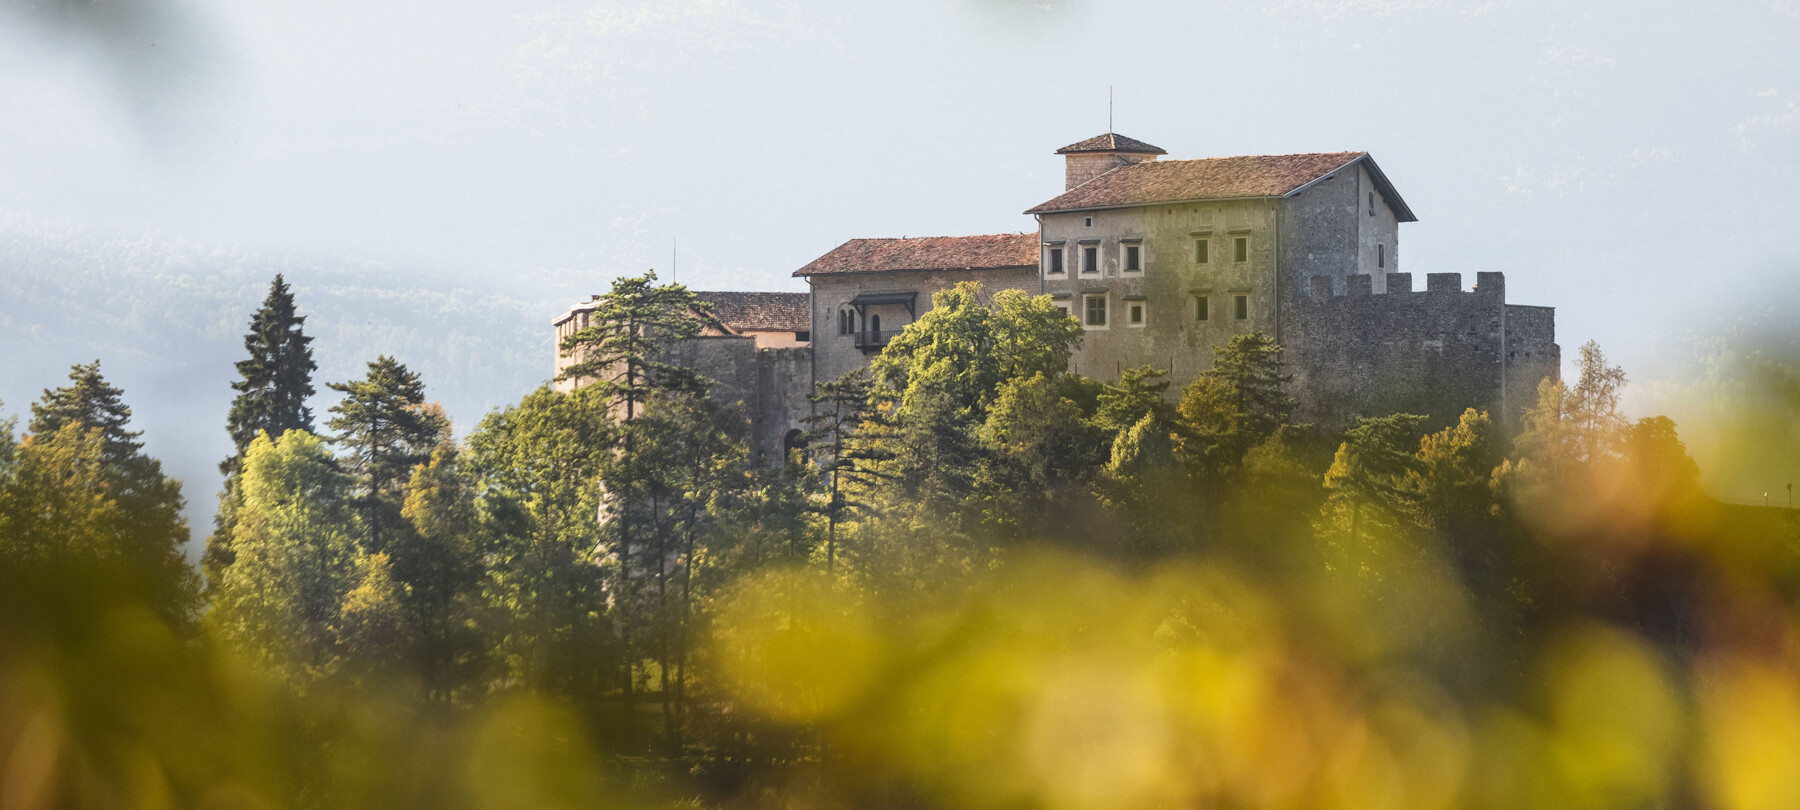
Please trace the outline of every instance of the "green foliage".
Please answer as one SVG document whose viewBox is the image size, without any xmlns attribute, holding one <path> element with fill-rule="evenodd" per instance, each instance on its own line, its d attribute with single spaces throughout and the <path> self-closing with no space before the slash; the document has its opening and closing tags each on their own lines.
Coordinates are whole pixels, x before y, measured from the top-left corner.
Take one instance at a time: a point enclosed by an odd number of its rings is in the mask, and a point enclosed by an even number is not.
<svg viewBox="0 0 1800 810">
<path fill-rule="evenodd" d="M 693 370 L 665 357 L 673 344 L 700 335 L 711 308 L 680 284 L 657 285 L 654 271 L 640 276 L 615 279 L 609 291 L 597 298 L 587 325 L 562 340 L 558 350 L 575 359 L 556 379 L 592 386 L 621 410 L 626 421 L 635 418 L 638 411 L 656 391 L 679 389 L 697 393 L 705 384 Z"/>
<path fill-rule="evenodd" d="M 359 526 L 353 507 L 352 484 L 321 439 L 303 431 L 289 431 L 276 441 L 261 433 L 246 450 L 240 488 L 243 500 L 235 538 L 236 560 L 224 573 L 208 621 L 218 634 L 299 687 L 332 673 L 337 665 L 334 628 L 341 614 L 345 594 L 354 586 Z"/>
<path fill-rule="evenodd" d="M 24 546 L 55 550 L 55 557 L 78 548 L 91 559 L 114 559 L 139 568 L 144 582 L 157 593 L 154 605 L 177 626 L 187 627 L 196 608 L 196 581 L 184 562 L 183 547 L 189 539 L 180 482 L 163 475 L 161 462 L 143 453 L 138 431 L 128 430 L 131 409 L 123 403 L 122 392 L 103 379 L 97 362 L 72 367 L 69 386 L 47 391 L 32 407 L 31 433 L 20 447 L 5 452 L 14 457 L 16 490 L 12 507 Z"/>
<path fill-rule="evenodd" d="M 249 444 L 260 431 L 278 438 L 290 429 L 314 432 L 313 417 L 307 402 L 314 392 L 310 374 L 317 369 L 310 350 L 311 338 L 302 333 L 306 317 L 297 315 L 292 292 L 280 274 L 276 274 L 262 307 L 252 316 L 244 341 L 247 358 L 235 364 L 240 379 L 231 384 L 236 393 L 225 425 L 234 445 L 234 453 L 219 465 L 225 478 L 212 532 L 207 541 L 202 563 L 208 583 L 217 583 L 234 558 L 231 540 L 239 504 L 237 475 Z"/>
<path fill-rule="evenodd" d="M 235 365 L 240 379 L 231 384 L 236 394 L 227 418 L 227 428 L 237 453 L 221 465 L 221 471 L 230 474 L 235 468 L 237 459 L 260 431 L 277 438 L 289 430 L 314 431 L 312 413 L 306 402 L 315 393 L 310 377 L 317 367 L 309 345 L 314 339 L 304 334 L 305 317 L 297 314 L 292 291 L 280 274 L 275 275 L 263 305 L 253 315 L 243 342 L 248 357 Z"/>
<path fill-rule="evenodd" d="M 622 662 L 607 611 L 606 578 L 619 576 L 619 560 L 609 559 L 602 547 L 602 468 L 609 463 L 613 434 L 607 403 L 594 388 L 563 395 L 543 386 L 515 405 L 488 414 L 469 437 L 466 465 L 473 480 L 485 539 L 486 578 L 482 587 L 483 600 L 495 617 L 492 632 L 495 651 L 508 676 L 523 684 L 569 695 L 586 694 L 620 684 Z"/>
<path fill-rule="evenodd" d="M 1200 462 L 1216 476 L 1227 477 L 1242 464 L 1245 454 L 1290 423 L 1296 402 L 1286 390 L 1293 377 L 1281 373 L 1281 347 L 1261 331 L 1235 335 L 1226 346 L 1215 348 L 1214 364 L 1183 391 L 1177 408 L 1192 437 L 1186 454 Z"/>
<path fill-rule="evenodd" d="M 393 358 L 384 355 L 369 363 L 366 378 L 342 383 L 328 383 L 328 387 L 344 394 L 344 399 L 330 409 L 336 416 L 327 424 L 339 434 L 333 441 L 349 450 L 341 463 L 355 480 L 365 533 L 363 546 L 372 553 L 385 550 L 395 532 L 405 530 L 399 518 L 403 485 L 410 477 L 414 467 L 426 461 L 432 451 L 449 433 L 449 420 L 440 409 L 426 404 L 421 378 Z"/>
</svg>

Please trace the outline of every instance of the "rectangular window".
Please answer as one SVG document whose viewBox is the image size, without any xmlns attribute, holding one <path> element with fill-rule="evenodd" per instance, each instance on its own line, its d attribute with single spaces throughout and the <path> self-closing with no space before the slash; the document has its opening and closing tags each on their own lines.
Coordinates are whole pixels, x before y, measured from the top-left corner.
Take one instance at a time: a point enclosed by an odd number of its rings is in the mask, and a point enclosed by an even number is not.
<svg viewBox="0 0 1800 810">
<path fill-rule="evenodd" d="M 1108 301 L 1104 294 L 1088 295 L 1084 301 L 1084 310 L 1085 314 L 1084 325 L 1090 328 L 1103 328 L 1107 327 L 1108 309 Z"/>
<path fill-rule="evenodd" d="M 1145 303 L 1141 301 L 1133 301 L 1127 303 L 1128 311 L 1128 324 L 1135 327 L 1140 327 L 1145 325 Z"/>
<path fill-rule="evenodd" d="M 1235 318 L 1238 320 L 1248 320 L 1248 295 L 1234 295 Z"/>
<path fill-rule="evenodd" d="M 1065 272 L 1064 263 L 1063 248 L 1059 247 L 1048 248 L 1047 259 L 1047 267 L 1046 271 L 1047 275 L 1063 275 Z"/>
<path fill-rule="evenodd" d="M 1083 262 L 1082 273 L 1087 274 L 1099 274 L 1098 251 L 1096 246 L 1085 246 L 1083 249 Z"/>
<path fill-rule="evenodd" d="M 1197 239 L 1195 242 L 1195 262 L 1201 264 L 1205 264 L 1210 262 L 1209 249 L 1209 239 Z"/>
<path fill-rule="evenodd" d="M 1137 272 L 1142 272 L 1141 257 L 1141 246 L 1134 244 L 1123 245 L 1122 272 L 1132 273 Z"/>
<path fill-rule="evenodd" d="M 1202 295 L 1195 297 L 1195 304 L 1196 320 L 1202 322 L 1210 320 L 1209 296 Z"/>
<path fill-rule="evenodd" d="M 1234 253 L 1234 262 L 1246 262 L 1248 258 L 1248 237 L 1235 237 L 1233 241 Z"/>
<path fill-rule="evenodd" d="M 1378 244 L 1378 268 L 1385 268 L 1385 244 Z"/>
<path fill-rule="evenodd" d="M 1064 316 L 1069 316 L 1070 312 L 1070 305 L 1066 302 L 1058 301 L 1053 303 L 1053 306 L 1059 310 Z"/>
</svg>

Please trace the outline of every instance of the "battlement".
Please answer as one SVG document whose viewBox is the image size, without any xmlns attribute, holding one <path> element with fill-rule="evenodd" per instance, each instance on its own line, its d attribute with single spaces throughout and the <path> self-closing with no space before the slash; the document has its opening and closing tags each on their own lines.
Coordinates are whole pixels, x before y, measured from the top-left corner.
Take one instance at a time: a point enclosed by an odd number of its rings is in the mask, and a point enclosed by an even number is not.
<svg viewBox="0 0 1800 810">
<path fill-rule="evenodd" d="M 1327 301 L 1332 299 L 1361 298 L 1378 295 L 1399 296 L 1425 295 L 1434 296 L 1452 294 L 1478 296 L 1504 302 L 1506 290 L 1505 274 L 1501 272 L 1477 272 L 1475 287 L 1466 293 L 1462 290 L 1462 277 L 1460 273 L 1427 273 L 1425 290 L 1421 293 L 1414 290 L 1413 273 L 1389 273 L 1384 276 L 1385 293 L 1374 292 L 1374 275 L 1350 275 L 1345 280 L 1345 289 L 1338 291 L 1333 276 L 1314 275 L 1310 278 L 1309 297 L 1315 301 Z"/>
</svg>

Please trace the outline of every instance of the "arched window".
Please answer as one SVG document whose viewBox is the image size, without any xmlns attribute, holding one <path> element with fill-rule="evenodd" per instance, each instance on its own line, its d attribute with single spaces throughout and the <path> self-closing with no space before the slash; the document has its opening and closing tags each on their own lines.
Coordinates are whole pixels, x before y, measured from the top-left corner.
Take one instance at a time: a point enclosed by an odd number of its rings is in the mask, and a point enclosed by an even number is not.
<svg viewBox="0 0 1800 810">
<path fill-rule="evenodd" d="M 879 339 L 881 328 L 881 320 L 878 314 L 873 314 L 868 317 L 869 331 L 871 337 Z"/>
<path fill-rule="evenodd" d="M 803 451 L 807 446 L 802 433 L 799 429 L 790 429 L 784 436 L 782 444 L 783 452 L 783 465 L 796 461 L 794 454 L 798 451 Z"/>
</svg>

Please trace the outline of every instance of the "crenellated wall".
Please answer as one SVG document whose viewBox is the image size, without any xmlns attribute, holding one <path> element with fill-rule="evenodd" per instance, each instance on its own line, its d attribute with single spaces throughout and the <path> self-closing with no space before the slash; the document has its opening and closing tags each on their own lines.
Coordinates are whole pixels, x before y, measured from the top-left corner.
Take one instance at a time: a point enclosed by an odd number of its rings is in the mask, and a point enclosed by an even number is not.
<svg viewBox="0 0 1800 810">
<path fill-rule="evenodd" d="M 1312 277 L 1308 290 L 1294 301 L 1284 324 L 1287 370 L 1295 376 L 1293 388 L 1300 404 L 1297 420 L 1339 429 L 1358 417 L 1408 412 L 1426 415 L 1432 428 L 1453 424 L 1465 407 L 1487 410 L 1511 430 L 1534 399 L 1538 379 L 1558 377 L 1560 357 L 1554 338 L 1554 309 L 1506 304 L 1504 273 L 1482 272 L 1473 291 L 1462 291 L 1459 273 L 1429 273 L 1425 291 L 1414 291 L 1411 274 L 1395 273 L 1384 276 L 1386 293 L 1376 293 L 1371 275 L 1348 276 L 1343 294 L 1336 294 L 1332 276 Z"/>
</svg>

